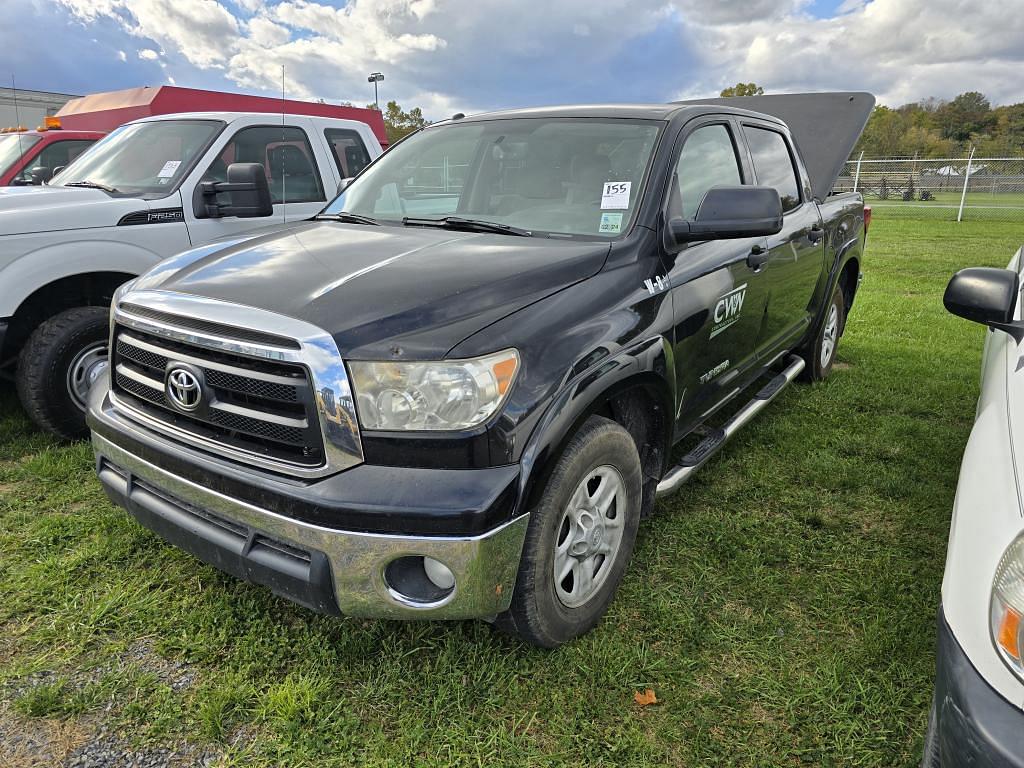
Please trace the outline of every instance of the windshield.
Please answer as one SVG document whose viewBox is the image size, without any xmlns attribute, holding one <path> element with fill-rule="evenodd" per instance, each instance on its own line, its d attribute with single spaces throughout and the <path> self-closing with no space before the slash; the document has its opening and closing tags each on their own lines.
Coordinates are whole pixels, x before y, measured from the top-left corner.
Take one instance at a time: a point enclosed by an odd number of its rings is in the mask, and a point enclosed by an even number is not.
<svg viewBox="0 0 1024 768">
<path fill-rule="evenodd" d="M 129 124 L 114 131 L 76 159 L 63 171 L 51 181 L 51 185 L 65 186 L 86 185 L 102 186 L 115 193 L 130 195 L 166 195 L 173 191 L 195 163 L 199 155 L 224 124 L 220 121 L 198 120 L 168 120 Z"/>
<path fill-rule="evenodd" d="M 362 174 L 323 213 L 330 214 L 350 213 L 386 222 L 401 222 L 404 218 L 441 219 L 448 216 L 493 222 L 537 233 L 614 237 L 626 231 L 641 197 L 646 170 L 662 123 L 648 121 L 524 118 L 439 126 L 424 131 L 395 146 Z"/>
<path fill-rule="evenodd" d="M 41 136 L 21 133 L 23 134 L 8 134 L 0 137 L 0 174 L 4 174 L 14 166 L 24 154 L 40 140 Z"/>
</svg>

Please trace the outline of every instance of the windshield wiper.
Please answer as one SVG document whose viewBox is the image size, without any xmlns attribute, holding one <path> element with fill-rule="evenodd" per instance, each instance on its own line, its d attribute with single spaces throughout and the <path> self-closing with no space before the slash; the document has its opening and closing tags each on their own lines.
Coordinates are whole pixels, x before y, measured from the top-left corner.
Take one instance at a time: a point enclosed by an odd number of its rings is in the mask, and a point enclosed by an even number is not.
<svg viewBox="0 0 1024 768">
<path fill-rule="evenodd" d="M 113 187 L 89 180 L 84 180 L 78 181 L 64 183 L 63 186 L 70 187 L 79 187 L 99 189 L 109 193 L 116 193 L 119 191 Z"/>
<path fill-rule="evenodd" d="M 410 217 L 404 217 L 401 222 L 407 226 L 432 226 L 444 228 L 497 233 L 516 236 L 529 237 L 533 235 L 531 231 L 500 223 L 483 220 L 464 218 L 456 216 L 447 216 L 438 219 Z"/>
<path fill-rule="evenodd" d="M 371 217 L 348 212 L 340 212 L 336 214 L 326 214 L 316 217 L 319 220 L 326 220 L 337 221 L 345 223 L 350 223 L 370 225 L 379 225 L 378 221 Z"/>
</svg>

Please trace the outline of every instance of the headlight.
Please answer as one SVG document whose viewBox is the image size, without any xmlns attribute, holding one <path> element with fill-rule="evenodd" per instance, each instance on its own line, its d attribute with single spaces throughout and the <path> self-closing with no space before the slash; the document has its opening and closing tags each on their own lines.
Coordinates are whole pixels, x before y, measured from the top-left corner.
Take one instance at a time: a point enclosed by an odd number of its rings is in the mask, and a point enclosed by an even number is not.
<svg viewBox="0 0 1024 768">
<path fill-rule="evenodd" d="M 998 652 L 1008 666 L 1020 676 L 1024 677 L 1024 611 L 1024 536 L 1019 536 L 1010 545 L 1002 556 L 994 577 L 990 610 L 991 633 Z"/>
<path fill-rule="evenodd" d="M 349 366 L 360 425 L 365 430 L 460 430 L 480 424 L 496 412 L 506 398 L 519 367 L 518 353 L 511 349 L 478 358 L 432 362 L 350 362 Z"/>
</svg>

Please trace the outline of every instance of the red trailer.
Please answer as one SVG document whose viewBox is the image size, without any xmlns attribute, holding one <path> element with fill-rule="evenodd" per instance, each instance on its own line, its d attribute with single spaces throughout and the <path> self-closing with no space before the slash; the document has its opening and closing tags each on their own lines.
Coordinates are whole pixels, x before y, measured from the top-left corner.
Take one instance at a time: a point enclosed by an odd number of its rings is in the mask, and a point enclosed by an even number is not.
<svg viewBox="0 0 1024 768">
<path fill-rule="evenodd" d="M 107 132 L 123 124 L 143 117 L 184 112 L 252 112 L 278 114 L 282 113 L 354 120 L 368 124 L 383 147 L 387 148 L 387 137 L 382 114 L 374 109 L 203 90 L 164 85 L 155 87 L 148 86 L 117 91 L 92 94 L 69 101 L 56 115 L 65 129 Z"/>
</svg>

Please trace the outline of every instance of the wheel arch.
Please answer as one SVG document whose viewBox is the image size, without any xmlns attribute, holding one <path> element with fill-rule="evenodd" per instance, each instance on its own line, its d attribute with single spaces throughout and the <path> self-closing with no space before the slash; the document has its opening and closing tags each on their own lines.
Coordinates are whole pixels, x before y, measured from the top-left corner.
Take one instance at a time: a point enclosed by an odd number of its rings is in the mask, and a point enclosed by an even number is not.
<svg viewBox="0 0 1024 768">
<path fill-rule="evenodd" d="M 33 330 L 48 319 L 66 310 L 79 306 L 108 306 L 117 287 L 136 276 L 136 272 L 113 270 L 106 270 L 65 275 L 54 279 L 35 288 L 19 303 L 13 313 L 0 355 L 0 360 L 11 358 L 17 354 Z"/>
<path fill-rule="evenodd" d="M 538 502 L 548 480 L 571 438 L 591 415 L 604 416 L 623 426 L 634 439 L 640 456 L 644 482 L 643 514 L 648 514 L 653 506 L 655 488 L 667 464 L 672 442 L 674 407 L 674 387 L 666 372 L 675 370 L 671 364 L 671 344 L 660 338 L 637 349 L 604 361 L 572 380 L 554 397 L 541 422 L 533 432 L 522 454 L 520 502 L 523 510 L 532 509 Z"/>
</svg>

